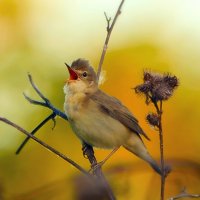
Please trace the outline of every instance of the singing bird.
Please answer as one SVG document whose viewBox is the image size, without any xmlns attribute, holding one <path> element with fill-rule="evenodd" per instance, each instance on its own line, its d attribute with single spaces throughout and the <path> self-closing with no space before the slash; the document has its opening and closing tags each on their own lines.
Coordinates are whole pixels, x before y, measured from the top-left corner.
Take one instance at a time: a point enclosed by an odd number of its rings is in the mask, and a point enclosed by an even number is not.
<svg viewBox="0 0 200 200">
<path fill-rule="evenodd" d="M 98 88 L 97 76 L 94 70 L 90 65 L 88 61 L 83 59 L 76 59 L 71 65 L 71 67 L 66 64 L 69 72 L 70 76 L 64 87 L 65 98 L 64 107 L 65 112 L 68 117 L 70 125 L 73 131 L 82 142 L 97 148 L 112 149 L 122 146 L 140 158 L 148 162 L 157 173 L 161 174 L 160 168 L 148 152 L 142 140 L 141 135 L 150 140 L 138 123 L 138 121 L 130 111 L 117 99 L 105 93 Z"/>
</svg>

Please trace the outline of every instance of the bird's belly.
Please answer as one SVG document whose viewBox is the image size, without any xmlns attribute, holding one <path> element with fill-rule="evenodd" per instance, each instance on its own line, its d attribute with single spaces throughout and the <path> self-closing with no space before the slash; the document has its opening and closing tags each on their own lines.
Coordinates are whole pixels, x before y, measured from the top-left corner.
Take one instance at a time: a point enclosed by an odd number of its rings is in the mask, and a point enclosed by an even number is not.
<svg viewBox="0 0 200 200">
<path fill-rule="evenodd" d="M 127 140 L 130 133 L 130 131 L 122 124 L 118 121 L 108 115 L 105 114 L 96 108 L 91 109 L 91 106 L 90 109 L 84 109 L 76 114 L 76 117 L 69 120 L 73 130 L 78 137 L 85 142 L 93 146 L 101 148 L 112 148 L 117 147 L 124 144 Z"/>
</svg>

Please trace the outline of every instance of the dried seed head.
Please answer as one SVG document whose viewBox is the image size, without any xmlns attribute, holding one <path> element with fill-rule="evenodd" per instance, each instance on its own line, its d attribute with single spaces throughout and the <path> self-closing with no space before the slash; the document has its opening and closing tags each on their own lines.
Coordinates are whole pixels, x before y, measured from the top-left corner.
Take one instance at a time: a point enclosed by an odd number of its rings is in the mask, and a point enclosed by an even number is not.
<svg viewBox="0 0 200 200">
<path fill-rule="evenodd" d="M 152 97 L 155 101 L 166 100 L 172 95 L 173 90 L 172 90 L 165 84 L 161 83 L 161 84 L 155 86 L 153 90 L 152 91 Z"/>
<path fill-rule="evenodd" d="M 158 127 L 159 125 L 159 116 L 155 113 L 149 113 L 146 117 L 147 122 L 151 125 L 154 126 Z"/>
<path fill-rule="evenodd" d="M 139 85 L 135 87 L 135 92 L 144 94 L 146 98 L 146 102 L 149 102 L 149 99 L 154 102 L 159 101 L 170 99 L 168 98 L 172 96 L 174 90 L 178 85 L 178 80 L 176 76 L 172 76 L 168 74 L 162 74 L 154 73 L 147 71 L 145 71 L 143 75 L 143 77 L 144 83 Z"/>
<path fill-rule="evenodd" d="M 149 92 L 150 90 L 150 85 L 148 83 L 144 83 L 144 84 L 139 85 L 134 88 L 136 93 L 145 93 L 145 94 Z"/>
<path fill-rule="evenodd" d="M 146 81 L 150 81 L 152 79 L 152 75 L 151 72 L 147 71 L 144 71 L 143 77 L 144 83 Z"/>
<path fill-rule="evenodd" d="M 177 87 L 179 83 L 178 84 L 178 80 L 176 76 L 170 76 L 169 74 L 165 76 L 164 75 L 164 80 L 169 86 L 173 88 Z"/>
</svg>

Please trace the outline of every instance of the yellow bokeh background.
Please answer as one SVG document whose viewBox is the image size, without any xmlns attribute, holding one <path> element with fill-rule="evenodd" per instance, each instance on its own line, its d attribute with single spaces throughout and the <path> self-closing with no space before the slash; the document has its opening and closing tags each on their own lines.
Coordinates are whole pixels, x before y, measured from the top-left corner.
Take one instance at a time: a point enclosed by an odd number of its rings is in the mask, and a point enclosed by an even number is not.
<svg viewBox="0 0 200 200">
<path fill-rule="evenodd" d="M 146 106 L 143 98 L 135 94 L 132 88 L 141 83 L 143 71 L 146 69 L 158 72 L 168 72 L 175 75 L 179 78 L 180 85 L 171 99 L 164 103 L 163 123 L 165 156 L 166 162 L 170 164 L 173 169 L 166 182 L 166 199 L 177 194 L 185 187 L 192 193 L 200 193 L 200 122 L 200 108 L 198 104 L 200 100 L 200 30 L 199 26 L 200 22 L 199 1 L 195 0 L 152 1 L 144 0 L 126 1 L 120 16 L 113 31 L 103 66 L 106 81 L 101 85 L 101 89 L 122 101 L 134 114 L 147 134 L 151 138 L 151 142 L 143 140 L 155 159 L 159 160 L 159 147 L 158 134 L 145 122 L 145 116 L 154 109 L 152 105 Z M 22 95 L 23 91 L 32 98 L 39 99 L 28 82 L 27 73 L 31 73 L 35 82 L 46 97 L 57 107 L 62 110 L 64 101 L 63 86 L 68 75 L 64 62 L 70 63 L 79 57 L 88 59 L 93 66 L 97 69 L 98 64 L 106 34 L 106 22 L 103 14 L 104 10 L 109 16 L 113 16 L 120 2 L 119 0 L 60 0 L 56 1 L 38 0 L 0 0 L 0 116 L 7 118 L 30 131 L 35 127 L 50 113 L 47 109 L 29 104 Z M 81 174 L 68 164 L 33 141 L 29 142 L 20 155 L 16 156 L 15 151 L 25 136 L 6 124 L 0 123 L 0 199 L 21 200 L 42 199 L 55 200 L 72 199 L 77 191 L 75 178 Z M 147 164 L 123 149 L 120 149 L 106 164 L 103 169 L 119 200 L 124 199 L 152 200 L 159 199 L 160 179 Z M 60 118 L 56 118 L 57 123 L 55 128 L 52 132 L 53 123 L 49 122 L 38 132 L 37 136 L 74 160 L 87 169 L 89 169 L 88 161 L 82 156 L 81 145 L 79 141 L 72 132 L 68 123 Z M 100 162 L 110 151 L 95 149 L 97 158 Z"/>
</svg>

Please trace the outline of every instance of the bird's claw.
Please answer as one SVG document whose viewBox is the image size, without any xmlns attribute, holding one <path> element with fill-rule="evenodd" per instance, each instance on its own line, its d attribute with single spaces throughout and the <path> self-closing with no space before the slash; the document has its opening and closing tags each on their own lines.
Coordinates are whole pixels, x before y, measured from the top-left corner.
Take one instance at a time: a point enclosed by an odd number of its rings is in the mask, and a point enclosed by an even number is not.
<svg viewBox="0 0 200 200">
<path fill-rule="evenodd" d="M 90 156 L 92 152 L 94 154 L 93 148 L 89 145 L 85 144 L 83 144 L 82 149 L 84 158 L 88 159 L 89 158 L 89 154 Z"/>
</svg>

